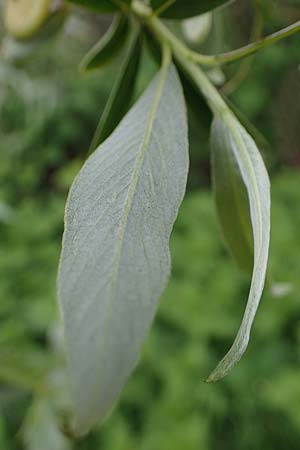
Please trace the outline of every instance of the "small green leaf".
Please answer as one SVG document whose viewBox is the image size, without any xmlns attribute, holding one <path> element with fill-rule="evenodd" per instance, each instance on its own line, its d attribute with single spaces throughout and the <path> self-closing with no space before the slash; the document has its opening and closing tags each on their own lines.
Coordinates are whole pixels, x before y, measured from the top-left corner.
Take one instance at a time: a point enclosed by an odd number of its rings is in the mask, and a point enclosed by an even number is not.
<svg viewBox="0 0 300 450">
<path fill-rule="evenodd" d="M 180 64 L 179 62 L 176 62 L 176 65 L 182 84 L 186 101 L 188 105 L 196 120 L 201 123 L 201 127 L 208 130 L 208 137 L 211 124 L 212 119 L 212 115 L 211 111 L 194 81 L 191 78 Z"/>
<path fill-rule="evenodd" d="M 198 0 L 200 1 L 192 0 L 174 0 L 174 2 L 171 0 L 151 0 L 151 5 L 154 10 L 158 10 L 162 9 L 161 16 L 170 19 L 184 19 L 200 15 L 208 11 L 210 11 L 224 4 L 229 3 L 228 0 Z M 164 4 L 167 7 L 164 10 Z"/>
<path fill-rule="evenodd" d="M 97 12 L 102 13 L 113 13 L 127 6 L 131 3 L 131 0 L 68 0 L 71 2 L 80 6 L 91 9 Z"/>
<path fill-rule="evenodd" d="M 231 205 L 227 203 L 223 204 L 219 198 L 219 207 L 222 211 L 220 216 L 222 224 L 226 226 L 226 236 L 234 254 L 238 255 L 238 242 L 233 243 L 234 237 L 227 227 L 232 226 L 239 235 L 240 243 L 243 249 L 247 248 L 247 236 L 249 225 L 245 222 L 247 218 L 247 203 L 241 211 L 241 202 L 245 201 L 249 204 L 254 244 L 254 257 L 252 278 L 247 305 L 241 325 L 232 347 L 209 377 L 207 382 L 214 382 L 224 377 L 240 359 L 248 346 L 251 329 L 261 297 L 265 282 L 267 267 L 270 237 L 270 186 L 267 172 L 260 154 L 253 139 L 230 112 L 224 111 L 222 115 L 215 117 L 212 128 L 211 139 L 215 168 L 215 183 L 220 183 L 216 186 L 219 195 L 222 188 L 227 191 L 223 201 L 230 202 L 228 192 L 232 192 Z M 240 182 L 244 182 L 245 190 L 237 193 L 236 189 L 240 189 Z M 226 205 L 229 218 L 224 217 Z M 233 182 L 233 186 L 228 186 L 229 178 Z M 233 216 L 235 210 L 237 224 L 235 224 Z M 227 169 L 230 173 L 228 177 L 224 174 Z M 228 164 L 221 169 L 221 163 Z M 216 179 L 220 174 L 221 180 Z M 248 198 L 248 203 L 245 194 L 246 191 Z"/>
<path fill-rule="evenodd" d="M 105 34 L 90 50 L 85 56 L 80 64 L 80 69 L 84 71 L 95 69 L 102 67 L 108 62 L 112 60 L 118 53 L 122 48 L 125 45 L 129 27 L 129 23 L 127 17 L 123 15 L 119 16 L 116 16 L 114 21 L 109 29 Z"/>
<path fill-rule="evenodd" d="M 109 136 L 116 127 L 127 112 L 129 108 L 134 94 L 135 82 L 137 78 L 142 49 L 142 38 L 139 27 L 137 27 L 132 34 L 123 63 L 118 72 L 117 77 L 106 105 L 98 125 L 89 150 L 91 152 Z"/>
<path fill-rule="evenodd" d="M 185 192 L 188 169 L 188 148 L 186 112 L 182 90 L 176 70 L 170 63 L 170 56 L 165 56 L 161 71 L 115 131 L 89 158 L 72 186 L 66 209 L 66 221 L 58 283 L 58 294 L 64 320 L 68 359 L 75 403 L 75 430 L 77 434 L 84 434 L 96 423 L 102 421 L 114 405 L 122 389 L 137 363 L 143 342 L 154 317 L 161 295 L 168 281 L 171 266 L 170 262 L 169 243 L 170 234 Z"/>
</svg>

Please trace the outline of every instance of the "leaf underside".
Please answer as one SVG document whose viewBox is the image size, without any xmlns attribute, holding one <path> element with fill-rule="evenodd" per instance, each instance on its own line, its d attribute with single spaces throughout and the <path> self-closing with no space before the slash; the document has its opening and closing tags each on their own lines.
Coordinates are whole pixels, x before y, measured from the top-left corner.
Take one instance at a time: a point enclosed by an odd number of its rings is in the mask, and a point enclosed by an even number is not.
<svg viewBox="0 0 300 450">
<path fill-rule="evenodd" d="M 215 153 L 223 151 L 231 154 L 239 170 L 248 194 L 254 244 L 254 258 L 252 278 L 248 300 L 246 308 L 242 322 L 232 347 L 208 378 L 207 382 L 213 382 L 223 378 L 240 359 L 245 351 L 248 345 L 251 329 L 261 297 L 265 281 L 267 266 L 270 237 L 270 185 L 268 175 L 263 161 L 254 141 L 232 114 L 224 113 L 224 116 L 219 116 L 214 119 L 212 130 L 212 136 L 211 143 Z"/>
<path fill-rule="evenodd" d="M 89 158 L 72 186 L 66 208 L 66 220 L 58 282 L 58 294 L 64 321 L 68 360 L 75 406 L 75 429 L 78 434 L 84 434 L 97 422 L 101 421 L 112 408 L 138 359 L 142 345 L 156 311 L 160 297 L 167 283 L 170 271 L 169 237 L 185 192 L 188 169 L 188 149 L 186 113 L 182 89 L 174 66 L 165 65 L 147 90 L 110 137 Z"/>
</svg>

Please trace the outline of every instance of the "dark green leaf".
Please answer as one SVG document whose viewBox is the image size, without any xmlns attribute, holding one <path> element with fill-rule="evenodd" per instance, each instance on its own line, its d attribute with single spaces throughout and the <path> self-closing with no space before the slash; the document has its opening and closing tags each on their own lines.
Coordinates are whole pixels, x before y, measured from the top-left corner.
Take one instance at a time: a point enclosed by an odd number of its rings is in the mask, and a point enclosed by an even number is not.
<svg viewBox="0 0 300 450">
<path fill-rule="evenodd" d="M 123 15 L 116 17 L 108 31 L 105 34 L 91 49 L 86 55 L 83 59 L 80 65 L 81 70 L 88 70 L 100 68 L 112 59 L 113 59 L 126 43 L 127 34 L 129 27 L 129 23 L 127 17 Z"/>
<path fill-rule="evenodd" d="M 197 86 L 194 82 L 185 71 L 183 67 L 181 67 L 179 63 L 175 63 L 179 73 L 183 88 L 185 97 L 188 105 L 194 115 L 201 124 L 202 127 L 209 130 L 211 123 L 212 119 L 212 115 L 211 111 L 203 97 Z"/>
<path fill-rule="evenodd" d="M 162 61 L 162 51 L 160 43 L 150 30 L 146 27 L 145 26 L 144 33 L 145 39 L 148 49 L 149 47 L 150 54 L 155 62 L 160 66 Z"/>
<path fill-rule="evenodd" d="M 154 10 L 161 8 L 166 4 L 166 9 L 162 12 L 161 16 L 166 18 L 173 19 L 183 19 L 199 15 L 223 5 L 229 1 L 227 0 L 175 0 L 173 4 L 168 0 L 151 0 L 151 5 Z M 171 6 L 167 7 L 168 3 Z"/>
<path fill-rule="evenodd" d="M 185 192 L 188 169 L 188 147 L 186 110 L 180 82 L 175 69 L 166 56 L 161 70 L 149 87 L 112 135 L 93 153 L 77 177 L 71 189 L 66 209 L 66 221 L 58 283 L 59 300 L 63 313 L 70 373 L 75 403 L 75 429 L 78 434 L 84 434 L 96 423 L 104 419 L 115 403 L 137 362 L 143 342 L 151 324 L 162 293 L 167 283 L 171 269 L 169 247 L 170 234 Z"/>
<path fill-rule="evenodd" d="M 142 38 L 139 27 L 133 31 L 129 45 L 122 65 L 119 71 L 114 85 L 94 136 L 89 150 L 92 151 L 109 136 L 119 123 L 128 110 L 130 106 L 134 93 L 135 83 L 138 73 L 138 69 L 140 61 L 142 48 Z"/>
</svg>

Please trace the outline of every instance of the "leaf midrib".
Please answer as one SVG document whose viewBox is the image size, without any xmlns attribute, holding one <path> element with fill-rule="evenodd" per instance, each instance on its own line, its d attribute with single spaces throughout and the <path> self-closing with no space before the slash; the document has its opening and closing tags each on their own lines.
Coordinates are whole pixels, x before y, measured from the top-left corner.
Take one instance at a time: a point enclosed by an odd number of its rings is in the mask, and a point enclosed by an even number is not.
<svg viewBox="0 0 300 450">
<path fill-rule="evenodd" d="M 119 271 L 122 253 L 123 243 L 128 221 L 129 214 L 131 209 L 139 178 L 140 171 L 144 161 L 151 135 L 156 114 L 160 101 L 163 89 L 170 63 L 170 58 L 166 58 L 162 65 L 161 72 L 156 91 L 147 121 L 143 138 L 137 158 L 131 181 L 129 187 L 127 196 L 124 208 L 124 212 L 121 220 L 117 236 L 117 240 L 113 266 L 111 286 L 108 305 L 108 316 L 105 322 L 105 326 L 102 347 L 100 351 L 100 367 L 103 356 L 108 333 L 107 332 L 111 318 L 113 304 L 116 298 L 117 279 Z"/>
</svg>

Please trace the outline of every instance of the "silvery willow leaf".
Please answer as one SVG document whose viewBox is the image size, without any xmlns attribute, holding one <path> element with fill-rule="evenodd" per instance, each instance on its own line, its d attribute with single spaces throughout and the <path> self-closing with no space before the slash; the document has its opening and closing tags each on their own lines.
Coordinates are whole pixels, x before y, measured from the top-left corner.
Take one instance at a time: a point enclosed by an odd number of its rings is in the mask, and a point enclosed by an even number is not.
<svg viewBox="0 0 300 450">
<path fill-rule="evenodd" d="M 270 236 L 270 187 L 268 175 L 262 158 L 252 138 L 231 113 L 224 111 L 223 115 L 217 116 L 214 120 L 211 135 L 211 143 L 214 154 L 219 155 L 223 152 L 230 156 L 230 165 L 235 164 L 247 191 L 250 211 L 254 244 L 254 257 L 252 278 L 247 305 L 242 322 L 232 347 L 209 377 L 207 382 L 213 382 L 223 378 L 241 358 L 248 345 L 251 329 L 264 287 L 267 266 Z M 232 199 L 233 204 L 236 199 Z"/>
<path fill-rule="evenodd" d="M 99 147 L 87 161 L 74 182 L 70 192 L 65 215 L 65 229 L 58 281 L 58 294 L 64 321 L 68 360 L 75 407 L 75 431 L 79 434 L 85 434 L 96 422 L 101 422 L 113 406 L 138 360 L 143 342 L 153 319 L 160 298 L 169 278 L 170 268 L 169 240 L 173 225 L 185 192 L 188 169 L 188 149 L 186 112 L 181 85 L 175 68 L 165 61 L 160 72 L 140 99 L 125 117 L 113 134 Z"/>
</svg>

